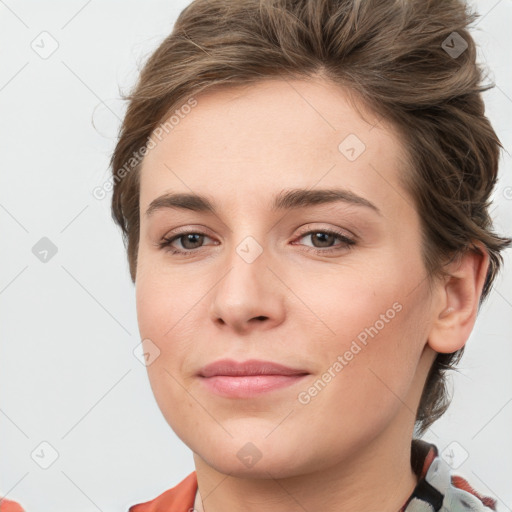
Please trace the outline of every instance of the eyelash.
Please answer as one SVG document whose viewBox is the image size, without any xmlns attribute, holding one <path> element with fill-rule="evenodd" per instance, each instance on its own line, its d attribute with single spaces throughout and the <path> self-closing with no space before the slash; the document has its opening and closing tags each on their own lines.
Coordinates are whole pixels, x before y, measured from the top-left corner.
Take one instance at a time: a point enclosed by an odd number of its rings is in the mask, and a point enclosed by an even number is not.
<svg viewBox="0 0 512 512">
<path fill-rule="evenodd" d="M 339 239 L 342 243 L 340 245 L 333 247 L 328 247 L 323 249 L 319 248 L 309 247 L 302 249 L 308 252 L 312 251 L 317 254 L 322 255 L 334 253 L 344 249 L 350 250 L 352 245 L 356 244 L 355 240 L 349 238 L 342 233 L 334 230 L 324 229 L 318 229 L 305 232 L 298 236 L 298 240 L 306 236 L 319 233 L 333 235 Z M 172 248 L 171 244 L 176 240 L 191 234 L 206 236 L 206 234 L 196 231 L 188 231 L 169 237 L 165 237 L 157 244 L 160 248 L 174 255 L 180 254 L 186 257 L 191 256 L 201 248 L 185 250 L 186 251 Z"/>
</svg>

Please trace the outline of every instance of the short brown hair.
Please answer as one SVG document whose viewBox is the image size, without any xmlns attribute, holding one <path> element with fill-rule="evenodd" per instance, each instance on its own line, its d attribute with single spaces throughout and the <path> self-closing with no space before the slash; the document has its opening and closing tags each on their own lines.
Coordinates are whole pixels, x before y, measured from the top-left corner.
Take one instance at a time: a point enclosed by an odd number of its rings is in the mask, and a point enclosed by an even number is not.
<svg viewBox="0 0 512 512">
<path fill-rule="evenodd" d="M 501 143 L 485 115 L 481 93 L 492 85 L 481 85 L 483 73 L 476 61 L 476 46 L 467 28 L 479 17 L 459 0 L 195 0 L 180 13 L 171 33 L 148 59 L 132 92 L 124 97 L 129 103 L 111 161 L 114 183 L 112 202 L 113 218 L 121 228 L 128 256 L 131 278 L 135 283 L 139 237 L 139 184 L 140 160 L 131 156 L 146 146 L 153 131 L 179 106 L 192 96 L 213 86 L 246 85 L 265 79 L 323 77 L 351 90 L 373 111 L 396 127 L 407 151 L 410 168 L 401 178 L 413 197 L 422 222 L 422 253 L 428 278 L 443 275 L 443 266 L 449 259 L 475 248 L 474 241 L 482 242 L 491 258 L 480 304 L 488 294 L 502 261 L 500 251 L 511 244 L 512 240 L 493 233 L 489 211 L 490 197 L 497 179 Z M 438 355 L 427 378 L 416 417 L 416 432 L 421 435 L 450 406 L 443 373 L 460 360 L 464 348 L 456 352 Z"/>
</svg>

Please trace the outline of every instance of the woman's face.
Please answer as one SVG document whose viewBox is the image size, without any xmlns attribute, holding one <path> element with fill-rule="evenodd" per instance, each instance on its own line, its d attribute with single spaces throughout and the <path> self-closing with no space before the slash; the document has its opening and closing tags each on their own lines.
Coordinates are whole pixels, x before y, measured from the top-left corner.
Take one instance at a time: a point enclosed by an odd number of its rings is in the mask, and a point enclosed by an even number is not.
<svg viewBox="0 0 512 512">
<path fill-rule="evenodd" d="M 205 463 L 225 474 L 291 476 L 330 466 L 362 451 L 372 443 L 411 438 L 417 405 L 434 352 L 426 345 L 432 320 L 432 306 L 420 250 L 420 221 L 411 197 L 399 183 L 399 174 L 407 171 L 401 141 L 390 127 L 371 114 L 360 115 L 351 105 L 343 88 L 321 81 L 282 81 L 266 81 L 247 87 L 221 89 L 196 96 L 197 106 L 182 110 L 174 125 L 146 155 L 141 171 L 140 234 L 136 282 L 137 311 L 140 334 L 150 353 L 147 370 L 158 405 L 173 430 Z M 286 383 L 262 392 L 255 377 L 208 379 L 199 375 L 204 366 L 221 359 L 270 361 L 302 371 L 302 377 L 266 377 L 270 383 Z M 198 207 L 199 201 L 182 208 L 169 200 L 155 200 L 169 194 L 194 194 L 207 199 L 215 211 Z M 336 200 L 327 190 L 342 192 Z M 214 383 L 228 383 L 226 392 Z"/>
</svg>

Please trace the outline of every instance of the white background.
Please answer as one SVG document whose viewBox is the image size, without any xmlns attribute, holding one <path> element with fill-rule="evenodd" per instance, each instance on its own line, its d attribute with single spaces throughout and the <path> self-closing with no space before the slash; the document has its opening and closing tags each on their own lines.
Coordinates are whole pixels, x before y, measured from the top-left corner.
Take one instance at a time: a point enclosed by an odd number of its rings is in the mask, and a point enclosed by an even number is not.
<svg viewBox="0 0 512 512">
<path fill-rule="evenodd" d="M 117 87 L 126 92 L 135 82 L 138 68 L 171 30 L 176 17 L 189 1 L 66 1 L 28 2 L 0 0 L 0 140 L 2 145 L 0 201 L 1 248 L 0 255 L 0 320 L 1 332 L 0 377 L 0 494 L 21 502 L 28 512 L 59 511 L 126 511 L 130 505 L 154 498 L 194 470 L 191 452 L 173 433 L 154 402 L 145 368 L 131 352 L 139 342 L 134 295 L 120 233 L 110 217 L 110 195 L 101 201 L 94 198 L 91 191 L 110 177 L 108 164 L 124 109 Z M 499 498 L 499 511 L 512 510 L 512 340 L 512 268 L 509 250 L 505 254 L 505 268 L 482 309 L 461 364 L 461 373 L 453 373 L 454 396 L 450 410 L 425 436 L 443 450 L 453 442 L 455 462 L 467 452 L 468 457 L 455 472 L 466 477 L 478 491 Z M 497 231 L 510 236 L 512 221 L 511 171 L 512 136 L 511 0 L 478 0 L 477 9 L 483 16 L 473 34 L 496 87 L 484 95 L 488 114 L 505 148 L 493 212 Z M 41 58 L 30 45 L 45 30 L 58 42 L 58 49 L 47 59 Z M 42 469 L 30 456 L 46 440 L 58 453 L 58 459 L 47 469 Z M 59 250 L 46 264 L 35 257 L 31 248 L 43 237 L 48 237 Z M 52 452 L 43 446 L 45 457 Z"/>
</svg>

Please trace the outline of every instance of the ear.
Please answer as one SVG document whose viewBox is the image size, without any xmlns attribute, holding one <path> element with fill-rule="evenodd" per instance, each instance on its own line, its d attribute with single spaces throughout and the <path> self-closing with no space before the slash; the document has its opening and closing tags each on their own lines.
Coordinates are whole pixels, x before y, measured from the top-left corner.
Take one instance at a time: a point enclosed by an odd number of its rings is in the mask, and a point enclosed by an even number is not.
<svg viewBox="0 0 512 512">
<path fill-rule="evenodd" d="M 473 247 L 454 261 L 449 263 L 445 267 L 448 276 L 436 283 L 438 300 L 433 302 L 434 314 L 433 322 L 428 339 L 428 345 L 438 353 L 452 353 L 463 347 L 467 341 L 475 324 L 479 306 L 479 302 L 489 266 L 489 255 L 484 245 L 477 241 Z"/>
</svg>

